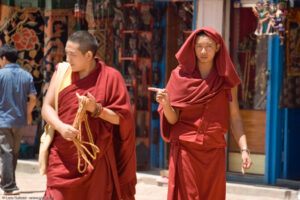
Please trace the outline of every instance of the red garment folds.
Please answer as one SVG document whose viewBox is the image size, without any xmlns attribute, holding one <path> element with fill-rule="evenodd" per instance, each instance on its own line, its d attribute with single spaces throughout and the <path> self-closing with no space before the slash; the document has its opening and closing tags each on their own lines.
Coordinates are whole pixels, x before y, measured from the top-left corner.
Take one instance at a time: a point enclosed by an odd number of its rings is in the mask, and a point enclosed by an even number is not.
<svg viewBox="0 0 300 200">
<path fill-rule="evenodd" d="M 160 114 L 161 124 L 161 133 L 164 140 L 171 143 L 171 147 L 169 169 L 169 177 L 168 200 L 182 199 L 183 200 L 216 200 L 225 199 L 225 153 L 224 148 L 226 144 L 224 137 L 228 130 L 229 120 L 229 104 L 231 96 L 230 90 L 241 82 L 232 63 L 222 38 L 216 31 L 211 28 L 200 28 L 192 33 L 185 42 L 176 55 L 179 65 L 172 72 L 168 83 L 166 87 L 170 96 L 171 105 L 180 111 L 179 119 L 176 124 L 172 125 L 168 123 L 163 113 L 162 105 L 158 109 Z M 194 50 L 196 35 L 203 31 L 216 42 L 220 44 L 220 48 L 215 57 L 215 64 L 207 78 L 203 79 L 196 64 L 196 56 Z"/>
<path fill-rule="evenodd" d="M 59 118 L 65 123 L 72 124 L 74 120 L 78 107 L 78 100 L 76 96 L 76 92 L 81 95 L 85 95 L 89 92 L 95 97 L 97 102 L 117 113 L 120 117 L 120 125 L 116 126 L 99 118 L 93 118 L 88 115 L 88 120 L 95 144 L 100 148 L 100 152 L 97 156 L 96 160 L 91 161 L 94 167 L 94 171 L 88 166 L 87 171 L 82 174 L 78 172 L 77 165 L 77 150 L 73 143 L 62 138 L 60 134 L 56 132 L 54 140 L 51 146 L 49 157 L 49 165 L 47 173 L 47 189 L 45 193 L 45 197 L 50 197 L 56 200 L 79 199 L 106 199 L 104 200 L 134 199 L 135 187 L 137 181 L 136 176 L 135 137 L 134 122 L 126 86 L 120 73 L 96 59 L 97 63 L 97 67 L 86 77 L 80 80 L 78 73 L 72 72 L 72 84 L 62 90 L 59 94 L 58 104 L 59 106 Z M 82 127 L 83 140 L 88 140 L 83 122 Z"/>
</svg>

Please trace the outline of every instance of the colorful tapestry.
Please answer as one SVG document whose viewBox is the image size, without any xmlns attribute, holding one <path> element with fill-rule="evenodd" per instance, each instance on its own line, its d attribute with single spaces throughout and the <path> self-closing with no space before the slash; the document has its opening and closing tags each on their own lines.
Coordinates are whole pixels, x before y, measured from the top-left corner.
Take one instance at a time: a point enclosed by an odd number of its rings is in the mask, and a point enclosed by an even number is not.
<svg viewBox="0 0 300 200">
<path fill-rule="evenodd" d="M 289 13 L 288 18 L 287 25 L 288 33 L 286 34 L 285 69 L 281 94 L 280 101 L 280 108 L 300 108 L 300 50 L 300 8 L 292 8 Z"/>
<path fill-rule="evenodd" d="M 46 91 L 49 82 L 51 78 L 55 68 L 56 64 L 64 60 L 65 56 L 64 49 L 67 39 L 70 34 L 74 32 L 76 23 L 73 13 L 73 9 L 56 9 L 54 10 L 45 10 L 45 15 L 44 44 L 44 74 L 45 86 L 43 90 Z"/>
<path fill-rule="evenodd" d="M 30 9 L 32 8 L 20 8 L 1 5 L 0 37 L 0 45 L 6 43 L 14 45 L 18 51 L 19 58 L 17 62 L 21 67 L 32 74 L 34 78 L 34 82 L 38 93 L 38 98 L 36 107 L 33 114 L 33 119 L 37 121 L 40 117 L 41 103 L 42 98 L 41 93 L 41 89 L 43 81 L 43 75 L 42 71 L 43 57 L 44 25 L 43 12 L 38 8 Z"/>
<path fill-rule="evenodd" d="M 89 30 L 89 32 L 93 34 L 96 37 L 99 44 L 98 51 L 97 49 L 96 55 L 100 60 L 105 62 L 106 52 L 106 30 L 104 29 L 98 29 L 94 30 Z"/>
<path fill-rule="evenodd" d="M 101 27 L 98 27 L 94 29 L 89 29 L 89 32 L 93 34 L 97 39 L 99 43 L 99 46 L 96 55 L 97 57 L 108 65 L 110 66 L 114 66 L 113 63 L 113 57 L 114 43 L 114 39 L 112 23 L 110 17 L 109 19 L 105 19 L 104 22 Z"/>
</svg>

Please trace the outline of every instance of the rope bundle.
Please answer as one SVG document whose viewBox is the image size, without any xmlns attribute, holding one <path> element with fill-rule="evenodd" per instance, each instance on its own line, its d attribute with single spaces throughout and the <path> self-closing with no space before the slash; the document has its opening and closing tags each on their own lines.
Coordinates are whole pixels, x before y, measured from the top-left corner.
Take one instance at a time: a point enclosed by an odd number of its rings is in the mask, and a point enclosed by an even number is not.
<svg viewBox="0 0 300 200">
<path fill-rule="evenodd" d="M 99 148 L 94 143 L 91 131 L 88 123 L 86 111 L 86 107 L 88 102 L 88 98 L 84 96 L 79 100 L 79 107 L 77 111 L 77 113 L 72 126 L 76 129 L 78 129 L 80 133 L 73 139 L 73 141 L 77 149 L 78 159 L 78 170 L 80 173 L 84 173 L 88 165 L 93 169 L 94 169 L 93 165 L 91 163 L 88 158 L 89 155 L 94 161 L 96 159 L 96 155 L 100 152 Z M 86 130 L 88 137 L 89 141 L 82 141 L 82 137 L 81 130 L 82 121 L 84 121 Z M 80 166 L 81 164 L 81 157 L 82 157 L 84 161 L 84 166 L 82 170 Z M 89 151 L 85 145 L 87 145 L 91 146 L 92 152 Z"/>
</svg>

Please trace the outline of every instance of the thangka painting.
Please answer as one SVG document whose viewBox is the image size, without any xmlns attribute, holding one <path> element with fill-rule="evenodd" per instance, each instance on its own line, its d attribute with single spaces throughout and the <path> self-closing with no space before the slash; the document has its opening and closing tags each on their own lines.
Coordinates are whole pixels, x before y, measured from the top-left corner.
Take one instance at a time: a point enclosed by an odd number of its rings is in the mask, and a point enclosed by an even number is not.
<svg viewBox="0 0 300 200">
<path fill-rule="evenodd" d="M 298 9 L 292 8 L 290 12 L 288 17 L 287 28 L 288 26 L 287 41 L 286 50 L 287 60 L 286 58 L 287 64 L 287 74 L 290 76 L 299 76 L 300 74 L 300 9 Z"/>
<path fill-rule="evenodd" d="M 72 9 L 57 9 L 53 10 L 45 10 L 45 18 L 44 41 L 44 67 L 45 85 L 44 90 L 46 90 L 51 78 L 57 64 L 65 59 L 64 47 L 67 41 L 68 36 L 73 32 L 75 28 L 76 22 Z"/>
<path fill-rule="evenodd" d="M 292 8 L 289 13 L 287 24 L 288 31 L 286 39 L 286 66 L 285 73 L 283 78 L 283 82 L 280 100 L 280 108 L 300 108 L 300 8 Z"/>
<path fill-rule="evenodd" d="M 21 67 L 32 74 L 34 79 L 34 83 L 37 90 L 38 94 L 41 94 L 41 89 L 43 81 L 43 75 L 42 71 L 43 57 L 44 25 L 44 21 L 42 11 L 38 8 L 31 9 L 29 8 L 20 8 L 1 5 L 0 37 L 0 45 L 6 43 L 14 45 L 18 51 L 19 58 L 17 62 Z M 37 105 L 34 112 L 33 119 L 36 120 L 39 116 L 39 111 L 41 108 L 41 101 L 42 97 L 38 95 Z"/>
</svg>

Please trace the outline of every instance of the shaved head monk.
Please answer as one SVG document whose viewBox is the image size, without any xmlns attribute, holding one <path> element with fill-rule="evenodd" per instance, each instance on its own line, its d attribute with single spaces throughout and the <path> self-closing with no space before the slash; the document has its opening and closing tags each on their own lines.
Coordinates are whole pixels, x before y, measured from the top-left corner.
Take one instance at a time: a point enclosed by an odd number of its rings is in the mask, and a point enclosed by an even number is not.
<svg viewBox="0 0 300 200">
<path fill-rule="evenodd" d="M 67 66 L 68 67 L 58 88 L 55 87 L 56 77 L 58 73 L 60 65 L 58 65 L 56 71 L 53 75 L 42 109 L 42 116 L 55 130 L 55 136 L 50 147 L 47 173 L 47 188 L 45 194 L 45 198 L 60 200 L 86 199 L 91 200 L 130 200 L 134 199 L 136 181 L 136 168 L 134 120 L 125 83 L 120 73 L 99 60 L 95 55 L 98 48 L 98 43 L 95 37 L 87 31 L 77 31 L 69 37 L 65 47 Z M 87 115 L 81 123 L 81 128 L 80 130 L 72 125 L 76 116 L 79 105 L 79 100 L 87 99 L 85 106 Z M 86 152 L 85 158 L 79 153 L 74 141 L 82 141 L 83 146 L 90 152 L 97 149 L 95 158 Z M 58 89 L 58 112 L 55 111 L 55 93 Z M 83 141 L 91 141 L 96 146 L 88 145 Z M 82 149 L 87 152 L 83 147 Z"/>
<path fill-rule="evenodd" d="M 192 33 L 185 42 L 176 55 L 179 64 L 172 72 L 167 85 L 165 89 L 149 88 L 149 90 L 156 92 L 156 101 L 161 104 L 158 109 L 161 121 L 161 132 L 164 140 L 171 143 L 169 169 L 168 200 L 225 200 L 226 192 L 225 161 L 225 152 L 226 142 L 224 136 L 227 132 L 230 124 L 231 130 L 241 150 L 242 164 L 242 169 L 249 169 L 252 163 L 247 146 L 246 138 L 244 133 L 242 119 L 239 112 L 237 96 L 237 86 L 241 81 L 238 76 L 229 56 L 226 47 L 222 38 L 216 31 L 211 28 L 205 27 L 197 30 Z"/>
</svg>

